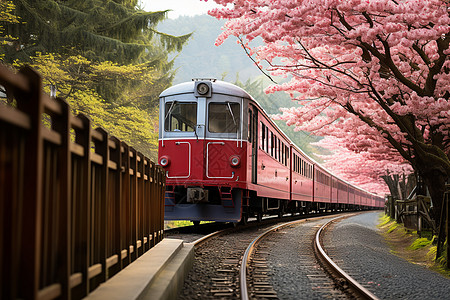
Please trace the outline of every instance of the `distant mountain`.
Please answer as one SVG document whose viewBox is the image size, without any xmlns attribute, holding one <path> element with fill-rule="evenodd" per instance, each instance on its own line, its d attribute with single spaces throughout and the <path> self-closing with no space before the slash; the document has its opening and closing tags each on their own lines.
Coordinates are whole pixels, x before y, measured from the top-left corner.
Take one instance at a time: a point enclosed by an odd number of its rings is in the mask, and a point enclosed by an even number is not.
<svg viewBox="0 0 450 300">
<path fill-rule="evenodd" d="M 189 81 L 193 78 L 214 78 L 232 82 L 236 81 L 236 75 L 239 74 L 239 78 L 244 81 L 262 75 L 259 70 L 247 56 L 239 44 L 237 44 L 237 39 L 231 37 L 218 47 L 214 45 L 216 38 L 222 33 L 221 28 L 225 22 L 224 20 L 218 20 L 208 15 L 199 15 L 194 17 L 184 16 L 174 19 L 168 19 L 164 21 L 158 26 L 158 30 L 169 34 L 178 35 L 193 33 L 192 37 L 184 47 L 182 51 L 175 59 L 175 66 L 178 70 L 175 78 L 174 83 Z"/>
</svg>

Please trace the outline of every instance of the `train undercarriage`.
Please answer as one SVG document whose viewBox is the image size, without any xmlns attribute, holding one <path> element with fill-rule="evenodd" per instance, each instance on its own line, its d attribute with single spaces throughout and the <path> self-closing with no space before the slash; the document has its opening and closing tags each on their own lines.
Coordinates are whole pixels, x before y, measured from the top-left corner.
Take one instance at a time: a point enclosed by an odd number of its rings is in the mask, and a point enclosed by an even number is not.
<svg viewBox="0 0 450 300">
<path fill-rule="evenodd" d="M 197 224 L 201 221 L 236 222 L 246 223 L 249 218 L 255 218 L 259 221 L 265 216 L 277 216 L 281 218 L 286 214 L 294 215 L 330 212 L 368 209 L 368 207 L 361 207 L 357 205 L 337 203 L 327 203 L 308 201 L 291 201 L 284 199 L 277 199 L 265 197 L 258 197 L 256 191 L 245 190 L 237 188 L 212 186 L 194 186 L 190 187 L 182 186 L 172 186 L 168 185 L 166 190 L 165 209 L 165 220 L 189 220 Z"/>
</svg>

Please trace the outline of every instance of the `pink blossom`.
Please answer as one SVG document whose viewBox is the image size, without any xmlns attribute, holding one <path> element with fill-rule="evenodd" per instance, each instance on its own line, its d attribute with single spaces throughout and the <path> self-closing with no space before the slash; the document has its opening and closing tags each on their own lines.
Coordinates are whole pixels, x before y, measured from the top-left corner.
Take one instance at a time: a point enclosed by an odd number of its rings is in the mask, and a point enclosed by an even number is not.
<svg viewBox="0 0 450 300">
<path fill-rule="evenodd" d="M 377 177 L 387 171 L 411 172 L 405 159 L 406 153 L 411 153 L 409 159 L 417 157 L 410 151 L 414 139 L 418 138 L 429 144 L 437 138 L 442 139 L 443 151 L 449 156 L 450 109 L 449 96 L 450 77 L 449 38 L 450 31 L 449 2 L 441 0 L 404 0 L 400 1 L 384 0 L 245 0 L 214 0 L 228 8 L 211 10 L 210 15 L 228 20 L 215 44 L 220 44 L 229 36 L 239 36 L 247 42 L 260 36 L 265 44 L 251 50 L 254 60 L 272 63 L 268 71 L 273 75 L 289 78 L 289 80 L 266 88 L 266 93 L 285 92 L 304 106 L 297 108 L 286 108 L 275 118 L 284 120 L 298 130 L 307 130 L 326 137 L 319 145 L 335 150 L 335 157 L 325 158 L 329 167 L 356 183 L 382 184 Z M 419 137 L 414 137 L 394 119 L 409 116 L 416 130 L 423 134 Z M 361 119 L 369 120 L 378 126 L 371 127 Z M 282 64 L 273 64 L 281 59 Z"/>
</svg>

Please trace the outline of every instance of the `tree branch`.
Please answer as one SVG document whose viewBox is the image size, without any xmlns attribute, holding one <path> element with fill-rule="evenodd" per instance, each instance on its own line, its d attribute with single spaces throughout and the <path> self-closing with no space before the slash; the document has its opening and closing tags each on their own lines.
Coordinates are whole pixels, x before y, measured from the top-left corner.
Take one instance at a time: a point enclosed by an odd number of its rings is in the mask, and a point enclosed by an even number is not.
<svg viewBox="0 0 450 300">
<path fill-rule="evenodd" d="M 248 57 L 252 60 L 259 70 L 274 83 L 276 84 L 278 83 L 274 81 L 272 77 L 265 72 L 263 70 L 253 58 L 248 51 L 241 38 L 242 37 L 237 37 L 240 43 Z"/>
</svg>

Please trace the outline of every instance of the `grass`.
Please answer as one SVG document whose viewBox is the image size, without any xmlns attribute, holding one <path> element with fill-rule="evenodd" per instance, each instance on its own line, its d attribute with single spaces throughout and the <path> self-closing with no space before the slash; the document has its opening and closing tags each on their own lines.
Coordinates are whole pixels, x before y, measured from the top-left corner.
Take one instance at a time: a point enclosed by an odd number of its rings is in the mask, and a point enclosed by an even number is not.
<svg viewBox="0 0 450 300">
<path fill-rule="evenodd" d="M 390 247 L 391 248 L 390 252 L 411 262 L 417 264 L 422 265 L 447 277 L 450 278 L 450 270 L 445 267 L 446 261 L 446 250 L 444 252 L 438 259 L 435 259 L 436 255 L 437 247 L 433 244 L 435 237 L 428 232 L 422 232 L 420 237 L 417 233 L 417 231 L 413 231 L 406 228 L 403 225 L 396 222 L 388 216 L 382 215 L 379 220 L 380 224 L 378 226 Z M 444 249 L 447 249 L 446 243 Z"/>
<path fill-rule="evenodd" d="M 432 240 L 427 239 L 429 238 L 422 237 L 424 238 L 418 238 L 415 240 L 413 242 L 410 246 L 409 248 L 412 250 L 416 250 L 430 245 L 432 242 Z"/>
<path fill-rule="evenodd" d="M 194 224 L 190 221 L 186 220 L 181 220 L 179 221 L 166 221 L 165 224 L 165 229 L 169 229 L 173 228 L 184 227 L 193 225 Z M 200 224 L 208 223 L 212 223 L 209 221 L 201 221 Z"/>
</svg>

